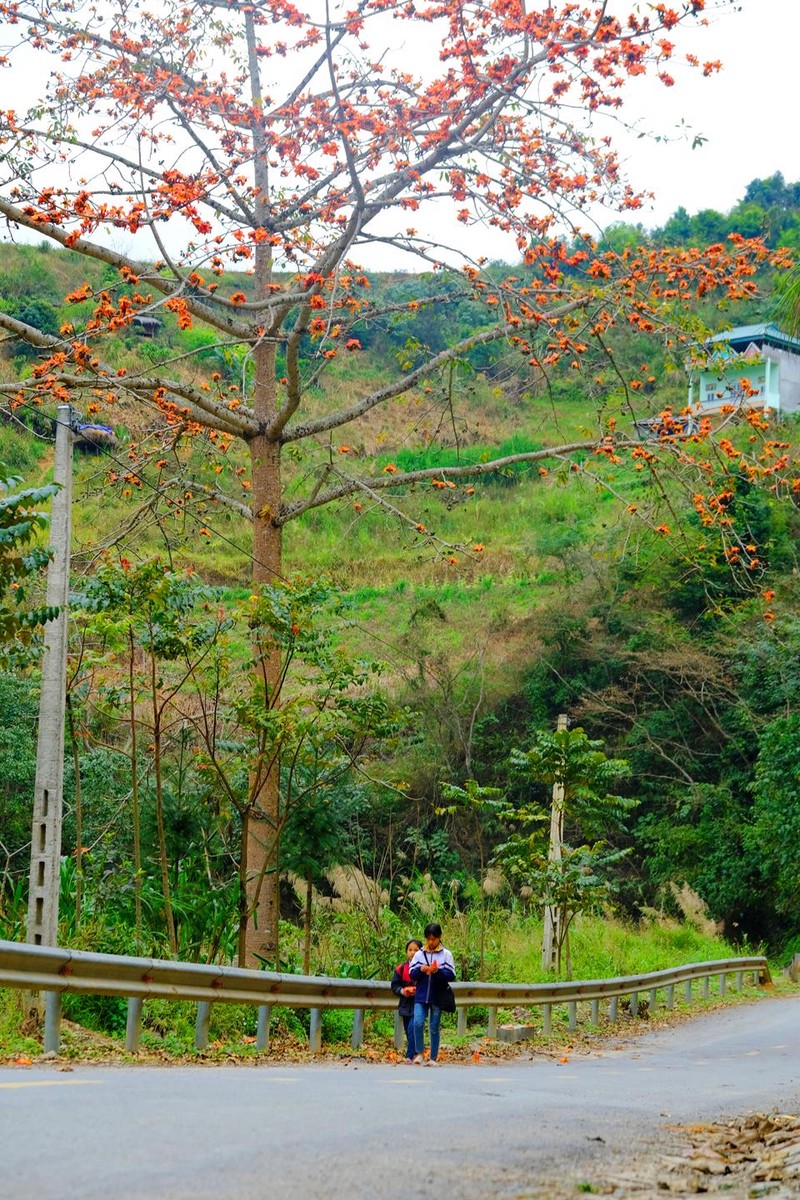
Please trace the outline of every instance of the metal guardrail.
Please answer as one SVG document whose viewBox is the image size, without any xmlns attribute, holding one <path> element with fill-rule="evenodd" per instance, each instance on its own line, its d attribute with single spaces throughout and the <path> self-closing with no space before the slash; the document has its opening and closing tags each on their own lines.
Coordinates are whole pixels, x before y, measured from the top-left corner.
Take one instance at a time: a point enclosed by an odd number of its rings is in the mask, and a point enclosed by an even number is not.
<svg viewBox="0 0 800 1200">
<path fill-rule="evenodd" d="M 271 1008 L 276 1005 L 311 1009 L 310 1046 L 317 1053 L 321 1047 L 321 1016 L 326 1007 L 354 1010 L 352 1047 L 361 1046 L 365 1011 L 396 1008 L 397 1002 L 388 982 L 317 976 L 309 977 L 231 967 L 112 955 L 0 941 L 0 987 L 45 992 L 45 1052 L 57 1052 L 60 1045 L 61 1000 L 63 992 L 115 996 L 128 998 L 126 1049 L 136 1051 L 140 1043 L 142 1004 L 148 998 L 198 1002 L 195 1042 L 198 1049 L 206 1048 L 211 1004 L 224 1002 L 258 1006 L 257 1049 L 268 1049 Z M 752 973 L 754 984 L 771 981 L 767 959 L 759 956 L 710 961 L 639 975 L 602 980 L 532 984 L 518 983 L 454 982 L 459 1034 L 465 1034 L 468 1007 L 483 1006 L 489 1009 L 488 1036 L 496 1037 L 499 1008 L 537 1006 L 543 1009 L 543 1035 L 549 1036 L 553 1006 L 567 1006 L 569 1030 L 577 1028 L 577 1004 L 589 1002 L 591 1023 L 598 1023 L 601 1000 L 608 1000 L 610 1020 L 617 1020 L 620 998 L 629 998 L 631 1014 L 640 1015 L 640 994 L 648 996 L 643 1003 L 654 1009 L 659 991 L 664 992 L 667 1009 L 674 1006 L 676 986 L 684 985 L 684 1001 L 691 1002 L 693 983 L 702 980 L 704 997 L 709 997 L 712 978 L 719 979 L 719 994 L 725 994 L 728 976 L 733 974 L 736 988 L 742 989 L 745 973 Z M 402 1046 L 402 1023 L 395 1017 L 395 1045 Z"/>
</svg>

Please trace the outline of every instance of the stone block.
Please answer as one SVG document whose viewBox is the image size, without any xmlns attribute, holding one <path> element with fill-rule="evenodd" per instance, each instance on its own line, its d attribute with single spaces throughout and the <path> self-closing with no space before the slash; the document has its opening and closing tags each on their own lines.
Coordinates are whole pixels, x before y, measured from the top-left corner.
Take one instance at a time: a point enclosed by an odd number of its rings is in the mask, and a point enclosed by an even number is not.
<svg viewBox="0 0 800 1200">
<path fill-rule="evenodd" d="M 530 1025 L 512 1025 L 508 1024 L 497 1026 L 497 1040 L 508 1043 L 515 1043 L 531 1039 L 535 1037 L 537 1033 L 537 1027 Z"/>
</svg>

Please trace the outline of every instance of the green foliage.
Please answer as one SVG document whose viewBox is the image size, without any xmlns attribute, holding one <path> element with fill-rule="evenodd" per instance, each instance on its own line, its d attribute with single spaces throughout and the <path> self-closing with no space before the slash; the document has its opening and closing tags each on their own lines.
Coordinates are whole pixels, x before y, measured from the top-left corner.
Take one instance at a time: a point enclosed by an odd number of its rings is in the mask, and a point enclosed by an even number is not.
<svg viewBox="0 0 800 1200">
<path fill-rule="evenodd" d="M 428 919 L 421 880 L 430 876 L 441 912 L 464 911 L 463 961 L 477 974 L 483 936 L 487 971 L 504 962 L 503 929 L 492 935 L 481 879 L 499 844 L 509 842 L 492 808 L 455 802 L 496 787 L 530 823 L 513 827 L 529 839 L 531 873 L 542 853 L 553 776 L 540 761 L 508 764 L 509 745 L 525 746 L 563 710 L 582 723 L 590 740 L 630 763 L 641 803 L 634 814 L 626 796 L 606 810 L 579 796 L 564 837 L 578 848 L 606 839 L 629 855 L 607 863 L 616 903 L 630 914 L 668 902 L 670 884 L 688 882 L 733 935 L 784 939 L 794 918 L 783 848 L 767 832 L 782 803 L 791 811 L 791 756 L 773 727 L 800 702 L 796 583 L 797 510 L 728 469 L 735 537 L 758 544 L 759 571 L 731 571 L 723 539 L 696 520 L 678 484 L 617 465 L 608 486 L 638 504 L 657 493 L 678 514 L 681 538 L 666 539 L 628 520 L 618 502 L 593 486 L 591 459 L 585 475 L 516 466 L 466 488 L 413 492 L 413 507 L 426 531 L 398 532 L 383 513 L 342 506 L 307 513 L 287 544 L 304 582 L 327 570 L 353 593 L 349 612 L 327 585 L 298 583 L 274 593 L 218 592 L 148 559 L 163 527 L 144 527 L 133 537 L 127 566 L 104 565 L 80 592 L 76 737 L 86 813 L 82 841 L 90 848 L 75 860 L 74 770 L 68 761 L 62 925 L 66 936 L 106 938 L 112 921 L 132 930 L 137 897 L 144 910 L 143 945 L 166 950 L 147 657 L 154 656 L 157 695 L 179 686 L 162 747 L 160 799 L 178 952 L 187 957 L 234 957 L 238 893 L 235 865 L 253 763 L 281 757 L 281 836 L 285 865 L 323 888 L 330 863 L 357 859 L 390 895 L 394 919 L 316 919 L 311 948 L 333 971 L 381 971 L 395 956 L 405 898 L 418 897 L 404 920 Z M 363 425 L 348 463 L 415 471 L 536 449 L 555 426 L 563 437 L 592 436 L 598 413 L 625 417 L 630 398 L 606 369 L 537 377 L 525 354 L 479 350 L 414 398 L 394 429 Z M 425 352 L 480 329 L 479 309 L 469 299 L 449 309 L 423 302 L 444 285 L 438 274 L 377 280 L 374 289 L 394 312 L 357 331 L 374 352 L 368 364 L 354 354 L 314 391 L 323 412 L 367 379 L 377 386 Z M 4 926 L 21 929 L 35 687 L 21 672 L 18 690 L 0 682 L 0 820 L 13 852 L 4 882 Z M 691 246 L 706 238 L 764 231 L 772 244 L 790 245 L 798 230 L 798 188 L 778 176 L 753 183 L 731 213 L 678 211 L 650 240 Z M 94 302 L 55 313 L 71 263 L 69 255 L 13 246 L 0 281 L 3 306 L 54 330 L 57 316 L 81 323 Z M 684 403 L 681 345 L 618 328 L 607 356 L 626 378 L 657 378 L 657 393 L 642 406 Z M 242 353 L 198 329 L 179 331 L 171 321 L 159 340 L 122 335 L 109 345 L 128 365 L 194 352 L 226 381 L 241 381 Z M 241 581 L 251 544 L 234 515 L 209 506 L 209 523 L 241 548 L 211 537 L 201 550 L 169 533 L 174 564 L 192 561 L 201 577 Z M 109 537 L 120 510 L 87 465 L 77 465 L 86 494 L 76 508 L 80 542 Z M 0 457 L 34 480 L 42 445 L 6 424 L 0 430 Z M 392 712 L 365 647 L 374 637 L 391 662 L 391 687 L 415 715 Z M 130 791 L 133 778 L 140 783 L 142 866 L 134 865 Z M 649 235 L 639 226 L 619 224 L 606 230 L 605 246 L 622 250 Z M 277 679 L 258 680 L 252 635 L 282 663 Z M 36 577 L 26 577 L 22 605 L 4 592 L 15 621 L 36 603 Z M 302 953 L 295 923 L 285 926 L 285 963 L 300 970 Z M 456 547 L 485 543 L 485 555 L 458 549 L 452 571 L 437 552 L 434 536 Z M 778 585 L 778 622 L 765 624 L 760 594 Z M 788 776 L 771 778 L 767 750 L 773 737 Z M 452 398 L 469 397 L 470 422 L 452 424 Z M 304 479 L 309 464 L 299 454 L 287 465 L 292 486 Z M 509 888 L 496 902 L 511 919 L 523 900 Z M 213 458 L 226 478 L 244 462 L 233 452 Z M 135 762 L 125 722 L 133 707 L 140 736 Z M 199 439 L 186 454 L 187 471 L 203 466 Z M 728 313 L 761 320 L 761 302 Z M 35 524 L 24 552 L 34 553 L 44 529 Z M 133 693 L 126 678 L 129 652 L 135 663 Z M 26 655 L 24 622 L 13 643 Z M 78 911 L 78 860 L 83 882 L 82 913 Z M 368 780 L 353 781 L 368 756 Z M 795 441 L 794 424 L 775 434 Z M 731 427 L 737 446 L 749 434 Z"/>
<path fill-rule="evenodd" d="M 5 928 L 9 937 L 19 933 L 24 907 L 19 880 L 27 865 L 24 849 L 29 844 L 31 824 L 31 809 L 34 787 L 36 756 L 36 732 L 38 717 L 38 687 L 28 676 L 0 673 L 0 830 L 0 842 L 11 859 L 0 860 L 0 929 Z"/>
<path fill-rule="evenodd" d="M 9 474 L 6 468 L 0 463 L 0 661 L 24 661 L 33 635 L 40 626 L 57 614 L 45 605 L 30 605 L 31 591 L 49 560 L 49 552 L 38 544 L 39 535 L 47 527 L 47 516 L 39 507 L 56 493 L 58 487 L 51 485 L 15 490 L 20 481 Z"/>
<path fill-rule="evenodd" d="M 58 311 L 54 305 L 40 298 L 30 298 L 22 301 L 19 305 L 14 307 L 12 315 L 25 324 L 31 326 L 39 332 L 52 337 L 58 336 L 60 329 L 60 323 Z M 13 344 L 14 352 L 19 358 L 35 358 L 45 352 L 23 339 L 16 339 Z"/>
<path fill-rule="evenodd" d="M 631 774 L 628 763 L 620 759 L 607 758 L 601 741 L 591 739 L 581 727 L 554 731 L 540 730 L 532 746 L 527 751 L 513 750 L 510 761 L 514 769 L 533 783 L 551 788 L 556 784 L 563 789 L 562 807 L 567 828 L 575 826 L 589 836 L 602 836 L 621 823 L 625 816 L 636 804 L 636 800 L 611 793 L 610 789 Z M 534 803 L 514 806 L 506 813 L 509 819 L 525 823 L 541 818 L 541 809 Z"/>
<path fill-rule="evenodd" d="M 795 930 L 800 922 L 800 890 L 798 886 L 798 848 L 800 836 L 800 714 L 792 713 L 778 717 L 767 725 L 761 736 L 753 786 L 754 799 L 753 826 L 746 839 L 747 849 L 759 864 L 765 883 L 769 888 L 777 911 L 787 931 Z"/>
</svg>

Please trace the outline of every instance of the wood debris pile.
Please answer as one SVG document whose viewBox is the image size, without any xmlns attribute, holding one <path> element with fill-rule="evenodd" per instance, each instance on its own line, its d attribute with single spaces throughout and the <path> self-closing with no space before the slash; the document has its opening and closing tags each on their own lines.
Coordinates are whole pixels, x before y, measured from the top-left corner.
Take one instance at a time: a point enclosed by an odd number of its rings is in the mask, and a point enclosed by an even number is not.
<svg viewBox="0 0 800 1200">
<path fill-rule="evenodd" d="M 723 1194 L 733 1200 L 758 1200 L 761 1196 L 774 1200 L 796 1200 L 800 1193 L 800 1117 L 793 1115 L 755 1113 L 726 1123 L 701 1124 L 672 1127 L 675 1134 L 689 1142 L 688 1147 L 661 1158 L 635 1179 L 616 1180 L 607 1193 L 622 1200 L 628 1197 L 644 1200 L 651 1196 L 692 1197 L 708 1194 Z"/>
</svg>

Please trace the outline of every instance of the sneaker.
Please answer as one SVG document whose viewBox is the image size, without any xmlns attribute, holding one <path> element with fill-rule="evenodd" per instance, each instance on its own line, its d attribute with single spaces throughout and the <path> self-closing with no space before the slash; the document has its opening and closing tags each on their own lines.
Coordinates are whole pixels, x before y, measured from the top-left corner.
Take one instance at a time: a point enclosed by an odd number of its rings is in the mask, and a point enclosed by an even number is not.
<svg viewBox="0 0 800 1200">
<path fill-rule="evenodd" d="M 434 1059 L 430 1058 L 425 1062 L 425 1066 L 432 1067 L 438 1067 L 439 1065 L 438 1061 Z"/>
<path fill-rule="evenodd" d="M 413 1065 L 420 1065 L 424 1062 L 422 1054 L 418 1054 L 411 1060 Z"/>
</svg>

